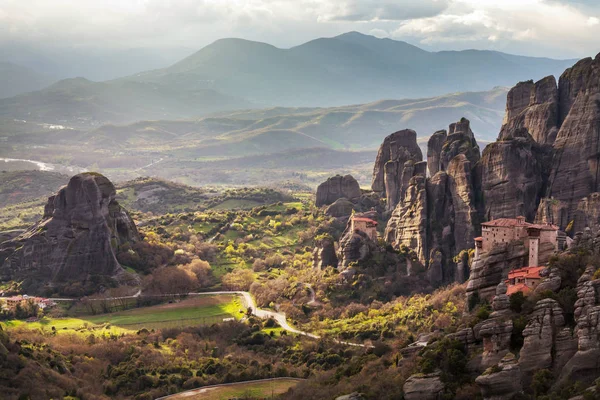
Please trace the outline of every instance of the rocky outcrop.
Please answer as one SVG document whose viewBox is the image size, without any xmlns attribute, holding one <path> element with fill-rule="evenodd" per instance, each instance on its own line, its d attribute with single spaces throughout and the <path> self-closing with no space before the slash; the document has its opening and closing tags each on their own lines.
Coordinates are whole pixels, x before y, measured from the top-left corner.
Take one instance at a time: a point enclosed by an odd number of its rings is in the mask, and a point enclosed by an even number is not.
<svg viewBox="0 0 600 400">
<path fill-rule="evenodd" d="M 315 247 L 313 251 L 313 268 L 320 270 L 324 270 L 325 268 L 329 266 L 337 268 L 338 264 L 338 260 L 337 258 L 334 239 L 328 235 L 326 235 L 317 239 Z"/>
<path fill-rule="evenodd" d="M 505 134 L 501 139 L 487 146 L 484 151 L 481 161 L 481 173 L 483 197 L 485 203 L 484 216 L 487 221 L 500 218 L 515 218 L 521 215 L 525 216 L 528 221 L 534 221 L 538 204 L 542 195 L 545 183 L 545 175 L 548 169 L 546 165 L 547 151 L 536 143 L 526 129 L 521 128 Z"/>
<path fill-rule="evenodd" d="M 483 349 L 481 365 L 484 368 L 497 364 L 508 352 L 513 328 L 513 321 L 509 318 L 510 314 L 509 306 L 510 302 L 507 294 L 507 285 L 502 281 L 496 288 L 496 294 L 492 301 L 493 313 L 490 315 L 490 319 L 484 321 L 479 328 L 479 335 L 483 341 Z"/>
<path fill-rule="evenodd" d="M 592 233 L 596 233 L 600 232 L 600 193 L 594 192 L 579 201 L 573 216 L 572 232 L 581 232 L 588 228 L 590 229 Z"/>
<path fill-rule="evenodd" d="M 575 378 L 586 383 L 591 383 L 600 373 L 600 279 L 593 280 L 593 275 L 597 269 L 592 266 L 588 266 L 585 271 L 578 281 L 577 290 L 577 295 L 578 299 L 575 304 L 575 314 L 576 324 L 575 335 L 577 339 L 577 350 L 565 365 L 560 372 L 559 383 L 566 382 Z"/>
<path fill-rule="evenodd" d="M 357 199 L 361 196 L 361 191 L 358 182 L 350 175 L 340 176 L 342 175 L 337 175 L 318 185 L 315 204 L 319 207 L 332 204 L 337 200 L 343 198 L 350 200 Z"/>
<path fill-rule="evenodd" d="M 325 213 L 330 216 L 336 218 L 341 218 L 350 216 L 355 208 L 355 204 L 345 198 L 340 198 L 326 208 Z"/>
<path fill-rule="evenodd" d="M 440 378 L 440 373 L 432 373 L 430 374 L 419 374 L 410 376 L 406 381 L 403 387 L 404 395 L 404 399 L 409 400 L 440 400 L 444 397 L 442 395 L 445 387 Z"/>
<path fill-rule="evenodd" d="M 507 107 L 501 133 L 498 139 L 503 139 L 508 136 L 513 132 L 524 128 L 538 144 L 552 144 L 556 137 L 558 131 L 559 119 L 559 100 L 557 84 L 554 76 L 549 76 L 535 83 L 533 81 L 521 82 L 509 91 L 507 98 Z"/>
<path fill-rule="evenodd" d="M 427 164 L 430 177 L 434 175 L 441 170 L 441 158 L 442 148 L 447 137 L 447 130 L 441 130 L 435 132 L 430 138 L 428 142 L 427 149 Z"/>
<path fill-rule="evenodd" d="M 401 131 L 396 132 L 386 137 L 379 149 L 374 168 L 373 174 L 372 189 L 382 197 L 387 198 L 387 211 L 393 210 L 398 203 L 402 202 L 406 191 L 408 183 L 413 176 L 420 173 L 425 173 L 426 166 L 425 162 L 421 164 L 423 158 L 421 150 L 417 143 L 415 130 L 406 129 Z"/>
<path fill-rule="evenodd" d="M 520 354 L 519 364 L 524 378 L 524 382 L 529 383 L 535 372 L 541 369 L 547 369 L 559 371 L 567 360 L 573 355 L 575 350 L 573 346 L 575 342 L 571 337 L 569 340 L 570 332 L 568 328 L 564 333 L 565 322 L 563 311 L 557 301 L 548 298 L 539 300 L 529 317 L 527 325 L 523 332 L 524 342 Z M 559 334 L 561 346 L 560 352 L 557 348 Z"/>
<path fill-rule="evenodd" d="M 426 266 L 426 257 L 428 257 L 427 234 L 428 215 L 427 214 L 427 201 L 426 180 L 425 175 L 421 174 L 411 178 L 409 182 L 404 200 L 395 208 L 385 230 L 384 237 L 386 241 L 396 248 L 405 246 L 413 250 L 422 264 Z"/>
<path fill-rule="evenodd" d="M 405 164 L 404 171 L 412 175 L 408 183 L 402 182 L 401 200 L 394 210 L 386 228 L 385 239 L 396 248 L 405 246 L 416 252 L 419 261 L 427 267 L 429 280 L 433 286 L 458 280 L 464 281 L 468 276 L 464 267 L 459 271 L 456 266 L 455 257 L 462 251 L 473 247 L 473 239 L 479 228 L 480 214 L 478 200 L 480 200 L 479 185 L 474 183 L 476 174 L 474 168 L 479 158 L 479 148 L 476 142 L 468 120 L 463 118 L 458 122 L 450 125 L 448 136 L 445 131 L 437 131 L 431 138 L 428 145 L 428 156 L 430 173 L 435 172 L 429 179 L 425 178 L 425 170 L 411 169 L 410 161 Z"/>
<path fill-rule="evenodd" d="M 90 284 L 92 279 L 98 282 L 108 279 L 121 277 L 124 273 L 115 256 L 115 251 L 119 245 L 139 240 L 138 232 L 127 211 L 122 208 L 115 199 L 116 194 L 115 187 L 106 177 L 95 173 L 84 173 L 72 177 L 67 186 L 48 199 L 42 220 L 17 238 L 0 245 L 0 274 L 3 280 L 12 280 L 23 281 L 23 289 L 30 293 L 39 292 L 46 287 L 59 287 L 69 282 L 79 282 L 83 285 Z"/>
<path fill-rule="evenodd" d="M 472 167 L 480 160 L 480 150 L 473 133 L 470 128 L 470 121 L 463 117 L 459 122 L 453 123 L 449 126 L 449 132 L 441 150 L 440 159 L 440 165 L 442 170 L 447 170 L 449 165 L 453 158 L 460 154 L 464 155 Z"/>
<path fill-rule="evenodd" d="M 497 366 L 489 369 L 482 375 L 476 378 L 475 382 L 478 385 L 485 400 L 508 400 L 523 392 L 523 386 L 521 382 L 521 373 L 519 365 L 514 354 L 508 352 Z"/>
<path fill-rule="evenodd" d="M 566 206 L 568 222 L 573 220 L 580 201 L 592 193 L 600 191 L 600 53 L 594 60 L 590 58 L 582 60 L 564 72 L 559 81 L 559 120 L 561 124 L 554 145 L 555 153 L 547 193 L 547 197 L 564 202 Z M 561 226 L 562 230 L 566 228 L 565 224 Z"/>
<path fill-rule="evenodd" d="M 500 282 L 506 279 L 510 270 L 522 267 L 527 262 L 528 250 L 522 243 L 516 242 L 495 246 L 489 252 L 477 255 L 473 260 L 471 267 L 470 277 L 467 286 L 467 295 L 469 299 L 474 296 L 481 300 L 491 301 L 495 294 L 496 288 Z"/>
<path fill-rule="evenodd" d="M 352 222 L 350 219 L 339 241 L 339 248 L 337 253 L 338 263 L 338 270 L 343 271 L 348 268 L 351 263 L 365 261 L 377 250 L 377 244 L 365 233 L 361 231 L 351 231 Z M 358 213 L 355 214 L 356 217 L 363 217 L 377 220 L 377 211 L 370 211 L 372 212 Z"/>
</svg>

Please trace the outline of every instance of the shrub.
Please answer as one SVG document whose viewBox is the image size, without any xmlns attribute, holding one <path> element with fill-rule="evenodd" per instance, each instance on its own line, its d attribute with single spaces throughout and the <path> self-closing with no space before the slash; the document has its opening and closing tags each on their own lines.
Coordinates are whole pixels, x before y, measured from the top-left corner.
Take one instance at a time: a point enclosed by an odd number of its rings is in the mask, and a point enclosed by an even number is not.
<svg viewBox="0 0 600 400">
<path fill-rule="evenodd" d="M 510 296 L 510 309 L 516 313 L 520 313 L 522 310 L 523 304 L 525 303 L 526 299 L 523 293 L 519 291 L 515 293 Z"/>
<path fill-rule="evenodd" d="M 547 394 L 550 389 L 554 381 L 553 373 L 547 369 L 541 369 L 535 373 L 532 380 L 531 387 L 536 397 Z"/>
</svg>

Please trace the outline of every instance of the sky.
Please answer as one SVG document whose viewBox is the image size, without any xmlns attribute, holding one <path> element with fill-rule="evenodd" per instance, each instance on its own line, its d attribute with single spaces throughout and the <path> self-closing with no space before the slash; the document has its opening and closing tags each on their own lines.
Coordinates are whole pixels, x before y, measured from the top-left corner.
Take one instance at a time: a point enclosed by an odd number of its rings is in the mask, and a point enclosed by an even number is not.
<svg viewBox="0 0 600 400">
<path fill-rule="evenodd" d="M 265 42 L 285 49 L 319 37 L 329 37 L 352 31 L 405 41 L 429 50 L 493 49 L 516 54 L 562 58 L 593 56 L 600 51 L 600 0 L 0 0 L 0 45 L 67 46 L 81 48 L 127 49 L 132 48 L 162 49 L 175 48 L 199 49 L 220 38 L 236 37 Z"/>
</svg>

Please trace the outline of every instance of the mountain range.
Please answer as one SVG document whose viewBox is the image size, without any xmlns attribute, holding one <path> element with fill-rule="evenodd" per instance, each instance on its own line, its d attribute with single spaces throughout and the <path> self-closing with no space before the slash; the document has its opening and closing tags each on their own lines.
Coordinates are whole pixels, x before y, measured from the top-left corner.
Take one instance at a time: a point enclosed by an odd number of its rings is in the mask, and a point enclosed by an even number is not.
<svg viewBox="0 0 600 400">
<path fill-rule="evenodd" d="M 509 86 L 518 81 L 558 74 L 574 61 L 509 55 L 501 52 L 476 50 L 429 52 L 401 41 L 377 38 L 355 32 L 351 32 L 331 38 L 320 38 L 289 49 L 281 49 L 268 44 L 239 39 L 221 39 L 167 68 L 151 70 L 108 81 L 94 82 L 82 78 L 62 80 L 43 90 L 0 100 L 0 117 L 29 119 L 49 123 L 65 122 L 91 126 L 106 123 L 127 123 L 145 119 L 174 119 L 199 117 L 216 111 L 240 108 L 318 106 L 333 106 L 371 102 L 388 98 L 394 99 L 431 97 L 453 92 L 482 91 L 497 86 Z M 21 92 L 32 89 L 24 86 Z"/>
</svg>

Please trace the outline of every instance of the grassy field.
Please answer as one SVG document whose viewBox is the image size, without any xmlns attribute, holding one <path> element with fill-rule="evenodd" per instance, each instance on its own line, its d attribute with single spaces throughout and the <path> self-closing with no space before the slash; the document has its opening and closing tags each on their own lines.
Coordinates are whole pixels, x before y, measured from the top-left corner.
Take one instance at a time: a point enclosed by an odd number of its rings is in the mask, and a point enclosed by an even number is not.
<svg viewBox="0 0 600 400">
<path fill-rule="evenodd" d="M 48 330 L 54 328 L 59 332 L 83 332 L 92 330 L 113 334 L 130 333 L 143 328 L 156 329 L 202 325 L 220 322 L 227 318 L 241 318 L 244 309 L 238 296 L 220 295 L 218 296 L 202 296 L 186 299 L 179 302 L 140 308 L 114 313 L 90 316 L 82 316 L 78 318 L 67 318 L 55 319 L 45 318 L 37 322 L 27 322 L 16 320 L 9 321 L 4 324 L 8 328 L 16 328 L 41 329 Z"/>
<path fill-rule="evenodd" d="M 301 381 L 297 379 L 287 378 L 277 379 L 277 380 L 242 383 L 231 385 L 211 387 L 198 389 L 193 392 L 183 393 L 169 397 L 169 399 L 204 400 L 224 400 L 236 398 L 246 398 L 250 399 L 261 398 L 275 398 L 286 393 L 290 388 L 294 387 Z"/>
</svg>

